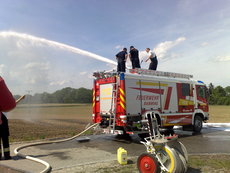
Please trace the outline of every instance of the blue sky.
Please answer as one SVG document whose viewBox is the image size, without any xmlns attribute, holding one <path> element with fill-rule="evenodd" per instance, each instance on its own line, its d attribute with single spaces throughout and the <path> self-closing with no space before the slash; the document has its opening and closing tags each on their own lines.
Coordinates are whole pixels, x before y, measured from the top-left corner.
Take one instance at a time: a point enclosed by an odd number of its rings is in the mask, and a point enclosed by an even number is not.
<svg viewBox="0 0 230 173">
<path fill-rule="evenodd" d="M 14 94 L 22 94 L 30 90 L 33 92 L 41 92 L 45 91 L 52 92 L 56 90 L 67 86 L 76 87 L 84 87 L 91 88 L 92 84 L 92 72 L 96 70 L 107 70 L 113 67 L 107 63 L 79 53 L 73 52 L 68 49 L 36 39 L 32 40 L 24 35 L 18 37 L 14 34 L 26 34 L 37 38 L 41 38 L 57 42 L 88 51 L 109 59 L 115 60 L 114 56 L 123 46 L 128 47 L 132 45 L 139 49 L 141 56 L 146 47 L 149 47 L 156 52 L 159 60 L 158 70 L 175 72 L 193 74 L 195 79 L 201 80 L 208 84 L 211 82 L 215 85 L 219 85 L 226 86 L 230 85 L 230 53 L 229 49 L 230 35 L 230 1 L 226 0 L 213 1 L 207 0 L 165 0 L 161 1 L 151 0 L 53 0 L 46 1 L 34 0 L 9 0 L 1 2 L 0 11 L 0 75 L 4 77 L 7 83 Z M 142 64 L 142 67 L 147 67 L 149 64 Z"/>
</svg>

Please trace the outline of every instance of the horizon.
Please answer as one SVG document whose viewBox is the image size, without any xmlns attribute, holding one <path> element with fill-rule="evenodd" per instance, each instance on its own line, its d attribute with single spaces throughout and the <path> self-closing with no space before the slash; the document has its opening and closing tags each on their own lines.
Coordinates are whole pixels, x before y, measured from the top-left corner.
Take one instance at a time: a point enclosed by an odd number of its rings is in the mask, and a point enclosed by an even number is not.
<svg viewBox="0 0 230 173">
<path fill-rule="evenodd" d="M 230 16 L 229 12 L 230 8 L 230 1 L 225 0 L 211 3 L 207 0 L 201 2 L 197 0 L 193 1 L 187 1 L 181 0 L 174 2 L 168 0 L 163 2 L 145 1 L 132 0 L 132 3 L 126 0 L 109 1 L 83 0 L 76 1 L 72 0 L 66 2 L 58 0 L 53 0 L 45 2 L 41 2 L 37 0 L 20 0 L 13 3 L 10 1 L 3 1 L 0 8 L 0 74 L 4 79 L 12 93 L 25 94 L 29 91 L 36 93 L 43 91 L 52 92 L 68 86 L 74 88 L 81 88 L 79 87 L 91 88 L 92 84 L 92 72 L 97 71 L 109 70 L 116 68 L 115 61 L 116 63 L 115 55 L 124 47 L 128 48 L 132 45 L 138 49 L 141 57 L 146 59 L 145 48 L 150 47 L 156 54 L 158 58 L 158 71 L 164 71 L 181 73 L 194 75 L 194 79 L 203 81 L 207 85 L 211 83 L 215 86 L 230 87 L 230 64 L 229 39 Z M 147 68 L 149 63 L 142 63 L 142 68 Z"/>
</svg>

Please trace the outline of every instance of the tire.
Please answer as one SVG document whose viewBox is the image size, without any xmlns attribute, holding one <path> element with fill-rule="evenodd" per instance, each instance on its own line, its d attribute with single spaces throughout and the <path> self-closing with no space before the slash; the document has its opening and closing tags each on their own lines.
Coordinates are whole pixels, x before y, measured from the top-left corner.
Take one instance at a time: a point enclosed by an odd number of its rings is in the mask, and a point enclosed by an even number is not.
<svg viewBox="0 0 230 173">
<path fill-rule="evenodd" d="M 188 168 L 187 162 L 185 158 L 179 151 L 175 149 L 175 151 L 176 151 L 178 155 L 180 160 L 181 160 L 182 170 L 182 172 L 180 173 L 186 173 Z"/>
<path fill-rule="evenodd" d="M 179 172 L 176 170 L 180 169 L 181 165 L 180 167 L 180 162 L 178 162 L 178 157 L 175 150 L 174 149 L 169 147 L 170 146 L 166 146 L 162 148 L 161 149 L 156 151 L 156 153 L 158 157 L 158 159 L 160 159 L 163 165 L 167 168 L 169 173 L 175 173 Z"/>
<path fill-rule="evenodd" d="M 175 141 L 171 141 L 167 143 L 168 146 L 175 149 L 179 152 L 180 152 L 180 153 L 185 159 L 187 164 L 188 162 L 188 153 L 186 147 L 180 142 L 176 140 Z"/>
<path fill-rule="evenodd" d="M 185 173 L 185 171 L 183 163 L 179 155 L 179 152 L 173 148 L 169 148 L 175 153 L 175 158 L 176 162 L 177 166 L 176 164 L 176 169 L 175 173 Z"/>
<path fill-rule="evenodd" d="M 199 116 L 195 116 L 194 120 L 193 131 L 197 133 L 200 133 L 201 129 L 202 131 L 203 123 L 203 119 Z"/>
<path fill-rule="evenodd" d="M 160 165 L 159 164 L 157 160 L 154 155 L 148 153 L 144 153 L 142 154 L 138 157 L 137 164 L 138 169 L 140 173 L 160 173 L 161 171 Z"/>
</svg>

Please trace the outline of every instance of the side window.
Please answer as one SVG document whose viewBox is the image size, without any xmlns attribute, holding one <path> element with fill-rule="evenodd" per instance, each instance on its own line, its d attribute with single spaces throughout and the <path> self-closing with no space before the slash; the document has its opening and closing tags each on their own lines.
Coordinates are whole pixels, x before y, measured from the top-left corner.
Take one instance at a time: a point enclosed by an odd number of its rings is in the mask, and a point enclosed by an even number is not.
<svg viewBox="0 0 230 173">
<path fill-rule="evenodd" d="M 188 84 L 182 83 L 182 96 L 190 96 L 190 92 L 191 94 L 190 89 L 190 84 Z"/>
<path fill-rule="evenodd" d="M 198 89 L 198 96 L 202 98 L 206 98 L 206 92 L 205 94 L 206 90 L 205 92 L 205 87 L 201 86 L 199 86 Z"/>
</svg>

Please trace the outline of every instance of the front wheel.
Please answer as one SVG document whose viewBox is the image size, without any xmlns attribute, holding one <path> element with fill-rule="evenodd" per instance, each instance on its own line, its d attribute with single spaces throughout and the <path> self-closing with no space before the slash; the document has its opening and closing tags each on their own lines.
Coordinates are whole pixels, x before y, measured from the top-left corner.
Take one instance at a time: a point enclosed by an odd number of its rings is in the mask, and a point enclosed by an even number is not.
<svg viewBox="0 0 230 173">
<path fill-rule="evenodd" d="M 193 131 L 197 133 L 201 133 L 200 132 L 203 126 L 203 119 L 199 116 L 195 116 L 194 120 Z"/>
</svg>

